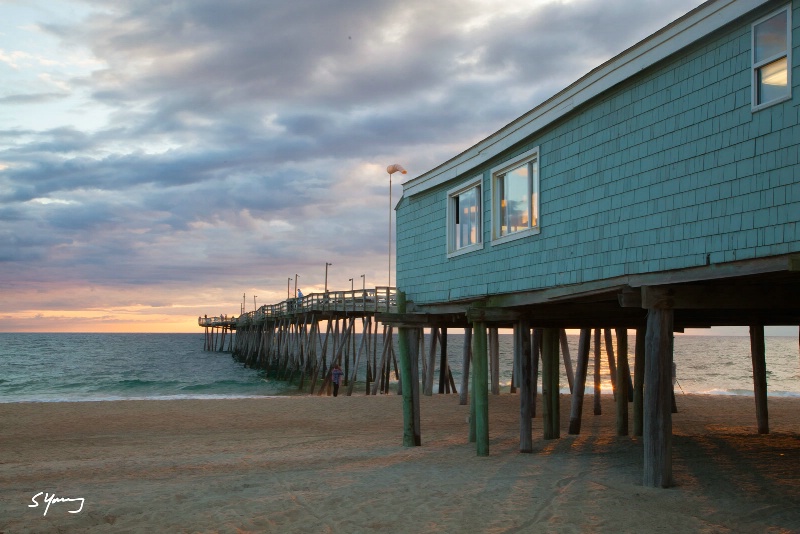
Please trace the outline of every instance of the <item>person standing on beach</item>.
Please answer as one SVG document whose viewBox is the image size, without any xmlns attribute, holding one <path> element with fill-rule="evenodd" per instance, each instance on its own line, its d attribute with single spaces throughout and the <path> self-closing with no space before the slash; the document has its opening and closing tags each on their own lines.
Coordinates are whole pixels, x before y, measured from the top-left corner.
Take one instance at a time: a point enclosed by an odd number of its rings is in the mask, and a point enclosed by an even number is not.
<svg viewBox="0 0 800 534">
<path fill-rule="evenodd" d="M 332 369 L 331 372 L 333 387 L 333 395 L 334 397 L 338 396 L 338 392 L 342 376 L 344 374 L 339 365 L 335 364 Z"/>
</svg>

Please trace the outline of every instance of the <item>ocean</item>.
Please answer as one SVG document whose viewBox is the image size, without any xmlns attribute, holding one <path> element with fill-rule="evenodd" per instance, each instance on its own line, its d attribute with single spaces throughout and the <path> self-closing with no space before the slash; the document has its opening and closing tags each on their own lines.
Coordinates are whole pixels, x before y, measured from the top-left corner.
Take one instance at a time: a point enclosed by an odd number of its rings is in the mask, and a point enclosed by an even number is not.
<svg viewBox="0 0 800 534">
<path fill-rule="evenodd" d="M 60 402 L 143 399 L 192 399 L 284 396 L 300 394 L 295 386 L 266 376 L 263 371 L 244 367 L 227 353 L 203 351 L 203 332 L 192 334 L 76 334 L 0 333 L 0 402 Z M 749 337 L 675 335 L 674 358 L 677 368 L 676 394 L 753 395 Z M 769 396 L 800 396 L 800 360 L 797 337 L 766 337 Z M 501 385 L 507 390 L 511 380 L 512 338 L 511 334 L 500 334 Z M 448 337 L 448 356 L 456 385 L 460 384 L 463 335 L 450 333 Z M 604 347 L 603 346 L 603 392 L 611 393 Z M 577 353 L 578 335 L 569 335 L 569 342 L 573 363 Z M 590 362 L 586 393 L 591 393 L 593 368 Z M 562 366 L 561 390 L 568 393 L 568 385 Z M 632 353 L 635 339 L 631 334 L 628 344 Z M 363 380 L 363 370 L 358 379 Z"/>
</svg>

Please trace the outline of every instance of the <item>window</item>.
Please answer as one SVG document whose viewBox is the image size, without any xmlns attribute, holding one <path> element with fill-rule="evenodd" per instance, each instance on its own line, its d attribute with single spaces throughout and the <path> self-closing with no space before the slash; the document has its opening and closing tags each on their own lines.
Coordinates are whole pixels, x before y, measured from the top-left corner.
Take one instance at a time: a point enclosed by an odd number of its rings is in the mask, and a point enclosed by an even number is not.
<svg viewBox="0 0 800 534">
<path fill-rule="evenodd" d="M 788 6 L 780 11 L 762 19 L 752 25 L 752 108 L 756 109 L 789 99 L 791 95 L 791 31 L 791 13 Z"/>
<path fill-rule="evenodd" d="M 512 161 L 492 170 L 492 196 L 493 244 L 519 238 L 539 231 L 539 191 L 538 168 L 538 147 L 523 154 Z"/>
<path fill-rule="evenodd" d="M 452 256 L 482 248 L 482 227 L 481 178 L 477 178 L 467 184 L 448 192 L 448 255 Z"/>
</svg>

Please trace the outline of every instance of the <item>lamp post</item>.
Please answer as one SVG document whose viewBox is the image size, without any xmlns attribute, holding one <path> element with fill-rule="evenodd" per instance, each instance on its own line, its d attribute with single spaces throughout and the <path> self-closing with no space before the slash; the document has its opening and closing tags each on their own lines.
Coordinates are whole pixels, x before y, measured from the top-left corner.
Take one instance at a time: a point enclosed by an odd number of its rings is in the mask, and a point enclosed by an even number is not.
<svg viewBox="0 0 800 534">
<path fill-rule="evenodd" d="M 291 278 L 288 278 L 287 281 L 287 300 L 291 298 L 290 295 L 290 290 Z"/>
<path fill-rule="evenodd" d="M 297 297 L 297 284 L 298 274 L 295 274 L 294 283 L 294 292 L 293 296 L 296 297 Z"/>
<path fill-rule="evenodd" d="M 392 254 L 391 249 L 392 227 L 392 174 L 399 171 L 402 175 L 408 173 L 400 164 L 392 164 L 387 167 L 387 172 L 389 175 L 389 279 L 388 286 L 391 287 L 391 260 Z"/>
<path fill-rule="evenodd" d="M 257 309 L 256 302 L 256 297 L 258 296 L 254 295 L 253 297 L 254 301 L 254 311 L 258 310 Z"/>
<path fill-rule="evenodd" d="M 349 278 L 349 280 L 351 283 L 351 293 L 354 289 L 353 284 L 354 284 L 353 280 L 354 280 L 353 278 Z"/>
<path fill-rule="evenodd" d="M 362 291 L 365 291 L 365 274 L 360 275 L 360 276 L 362 279 Z"/>
<path fill-rule="evenodd" d="M 326 262 L 325 267 L 325 286 L 324 291 L 326 295 L 328 292 L 327 286 L 328 280 L 328 267 L 332 265 L 332 263 Z"/>
</svg>

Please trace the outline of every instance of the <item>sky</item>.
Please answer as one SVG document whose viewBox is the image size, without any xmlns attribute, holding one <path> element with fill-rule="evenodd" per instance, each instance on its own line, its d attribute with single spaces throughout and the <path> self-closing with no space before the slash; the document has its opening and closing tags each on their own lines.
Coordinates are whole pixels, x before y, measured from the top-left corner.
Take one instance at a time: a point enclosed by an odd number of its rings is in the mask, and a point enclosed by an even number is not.
<svg viewBox="0 0 800 534">
<path fill-rule="evenodd" d="M 402 196 L 401 182 L 428 171 L 514 120 L 607 60 L 701 4 L 696 0 L 527 0 L 345 0 L 338 1 L 202 0 L 0 0 L 0 331 L 81 332 L 198 332 L 197 316 L 230 314 L 286 299 L 288 279 L 306 294 L 323 290 L 327 262 L 329 290 L 346 290 L 354 287 L 384 285 L 389 282 L 389 186 L 386 166 L 399 162 L 409 173 L 392 181 L 392 204 Z"/>
</svg>

